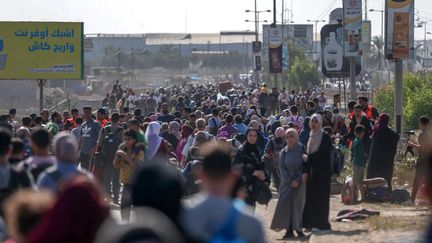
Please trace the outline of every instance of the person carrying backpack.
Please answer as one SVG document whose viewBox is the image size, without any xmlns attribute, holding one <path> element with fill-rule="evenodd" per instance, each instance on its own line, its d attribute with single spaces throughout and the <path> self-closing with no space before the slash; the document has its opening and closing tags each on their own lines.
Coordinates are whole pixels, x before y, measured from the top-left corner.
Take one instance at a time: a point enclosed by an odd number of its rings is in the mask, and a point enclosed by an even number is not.
<svg viewBox="0 0 432 243">
<path fill-rule="evenodd" d="M 221 126 L 222 122 L 218 115 L 219 115 L 219 109 L 215 108 L 212 111 L 212 115 L 210 119 L 209 117 L 208 123 L 209 131 L 213 136 L 217 136 L 219 129 Z"/>
<path fill-rule="evenodd" d="M 111 117 L 111 124 L 101 129 L 98 140 L 98 150 L 99 152 L 97 157 L 99 158 L 96 164 L 101 173 L 101 178 L 105 191 L 108 196 L 112 196 L 114 203 L 118 204 L 119 194 L 120 189 L 119 176 L 119 170 L 113 168 L 113 161 L 115 157 L 115 154 L 123 140 L 123 128 L 119 125 L 120 117 L 119 113 L 113 113 Z"/>
<path fill-rule="evenodd" d="M 63 184 L 75 178 L 75 176 L 82 175 L 86 176 L 91 179 L 93 178 L 90 173 L 83 171 L 78 170 L 77 165 L 78 155 L 78 145 L 76 139 L 72 134 L 65 132 L 61 132 L 55 136 L 53 142 L 54 146 L 53 150 L 55 155 L 57 159 L 57 163 L 53 166 L 50 167 L 40 174 L 37 181 L 37 185 L 38 189 L 43 190 L 48 190 L 57 193 Z"/>
<path fill-rule="evenodd" d="M 285 130 L 281 127 L 280 127 L 276 129 L 275 133 L 275 137 L 270 140 L 267 144 L 265 150 L 264 161 L 265 161 L 267 173 L 273 178 L 273 182 L 275 187 L 279 191 L 280 182 L 281 182 L 279 170 L 279 165 L 280 153 L 285 146 L 286 146 L 285 135 Z"/>
<path fill-rule="evenodd" d="M 289 106 L 293 106 L 296 105 L 297 101 L 297 97 L 296 92 L 297 91 L 293 90 L 292 89 L 291 94 L 288 98 L 288 104 Z"/>
<path fill-rule="evenodd" d="M 35 185 L 40 174 L 48 168 L 56 164 L 56 158 L 49 154 L 49 147 L 51 143 L 51 136 L 46 130 L 42 129 L 33 130 L 30 137 L 33 156 L 30 157 L 20 162 L 16 167 L 17 171 L 24 173 L 28 178 L 31 184 Z"/>
</svg>

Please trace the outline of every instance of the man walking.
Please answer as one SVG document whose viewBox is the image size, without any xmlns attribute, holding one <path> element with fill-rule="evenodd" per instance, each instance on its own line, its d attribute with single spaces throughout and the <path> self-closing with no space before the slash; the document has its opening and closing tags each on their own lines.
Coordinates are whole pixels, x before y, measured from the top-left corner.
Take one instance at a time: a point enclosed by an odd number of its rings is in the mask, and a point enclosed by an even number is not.
<svg viewBox="0 0 432 243">
<path fill-rule="evenodd" d="M 81 129 L 79 148 L 80 155 L 79 156 L 79 163 L 81 164 L 81 168 L 88 170 L 90 169 L 91 160 L 96 151 L 96 147 L 101 127 L 101 125 L 93 119 L 92 114 L 92 107 L 84 107 L 83 109 L 85 122 L 82 124 Z"/>
</svg>

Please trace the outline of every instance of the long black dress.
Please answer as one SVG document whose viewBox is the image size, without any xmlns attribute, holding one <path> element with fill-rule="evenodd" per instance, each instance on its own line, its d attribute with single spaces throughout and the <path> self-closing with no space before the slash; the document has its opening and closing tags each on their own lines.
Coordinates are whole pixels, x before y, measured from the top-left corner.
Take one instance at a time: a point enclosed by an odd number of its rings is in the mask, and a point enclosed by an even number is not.
<svg viewBox="0 0 432 243">
<path fill-rule="evenodd" d="M 330 152 L 332 145 L 330 137 L 327 133 L 324 132 L 321 144 L 319 147 L 318 151 L 312 154 L 308 155 L 308 160 L 304 169 L 308 173 L 308 177 L 306 193 L 306 201 L 303 216 L 303 226 L 308 229 L 315 228 L 322 230 L 330 230 L 331 228 L 328 218 L 329 218 L 330 202 L 331 167 L 330 156 Z"/>
<path fill-rule="evenodd" d="M 262 156 L 258 147 L 256 144 L 250 144 L 246 142 L 246 143 L 241 146 L 238 151 L 235 158 L 234 162 L 234 166 L 239 169 L 243 180 L 247 189 L 248 195 L 245 201 L 248 205 L 255 206 L 255 200 L 252 196 L 252 191 L 253 193 L 255 181 L 259 179 L 252 175 L 256 170 L 265 172 L 265 164 L 261 160 L 261 156 Z"/>
<path fill-rule="evenodd" d="M 382 127 L 377 130 L 373 136 L 372 141 L 371 148 L 367 170 L 367 178 L 369 179 L 378 177 L 382 177 L 386 179 L 389 185 L 389 188 L 392 189 L 391 183 L 392 185 L 393 170 L 394 160 L 397 148 L 397 144 L 399 140 L 399 135 L 388 127 Z"/>
</svg>

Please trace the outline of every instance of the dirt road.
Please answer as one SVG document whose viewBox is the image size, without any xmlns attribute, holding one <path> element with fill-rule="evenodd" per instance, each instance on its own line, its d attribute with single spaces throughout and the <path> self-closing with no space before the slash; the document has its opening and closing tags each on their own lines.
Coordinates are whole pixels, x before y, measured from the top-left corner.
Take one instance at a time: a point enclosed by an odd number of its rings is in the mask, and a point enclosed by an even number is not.
<svg viewBox="0 0 432 243">
<path fill-rule="evenodd" d="M 331 234 L 316 236 L 318 235 L 309 235 L 306 239 L 286 241 L 282 240 L 285 232 L 275 232 L 269 229 L 277 201 L 277 199 L 273 199 L 267 207 L 259 205 L 256 209 L 256 215 L 262 220 L 266 233 L 268 242 L 274 242 L 278 243 L 289 242 L 308 242 L 312 243 L 319 242 L 337 243 L 360 242 L 374 243 L 378 242 L 407 243 L 422 242 L 425 230 L 431 216 L 429 209 L 422 207 L 411 207 L 389 204 L 363 204 L 355 206 L 346 206 L 340 203 L 340 196 L 332 196 L 330 217 L 333 230 Z M 380 211 L 381 215 L 367 220 L 346 222 L 333 222 L 338 212 L 343 209 L 353 209 L 355 208 L 365 208 Z M 111 212 L 114 218 L 120 221 L 120 214 L 118 206 L 113 206 Z"/>
<path fill-rule="evenodd" d="M 425 208 L 417 207 L 407 207 L 389 204 L 364 204 L 353 206 L 346 206 L 340 203 L 340 196 L 332 196 L 331 201 L 331 210 L 330 215 L 333 233 L 326 235 L 311 235 L 307 238 L 300 241 L 290 240 L 292 241 L 285 241 L 281 239 L 286 232 L 275 232 L 269 229 L 273 214 L 276 205 L 277 199 L 272 200 L 268 207 L 258 205 L 256 214 L 262 221 L 266 230 L 268 242 L 326 242 L 337 243 L 358 242 L 392 242 L 399 243 L 421 242 L 424 234 L 425 228 L 430 217 L 429 211 Z M 361 221 L 341 222 L 334 222 L 337 212 L 343 209 L 351 209 L 354 208 L 365 208 L 380 211 L 380 216 L 370 219 Z"/>
</svg>

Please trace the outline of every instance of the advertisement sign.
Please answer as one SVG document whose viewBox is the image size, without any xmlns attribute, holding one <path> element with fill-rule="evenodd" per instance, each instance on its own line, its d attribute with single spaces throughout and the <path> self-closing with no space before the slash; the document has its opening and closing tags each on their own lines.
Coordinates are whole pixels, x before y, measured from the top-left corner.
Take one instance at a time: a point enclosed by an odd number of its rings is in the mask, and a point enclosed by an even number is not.
<svg viewBox="0 0 432 243">
<path fill-rule="evenodd" d="M 258 55 L 255 55 L 253 61 L 254 59 L 254 70 L 256 71 L 260 71 L 262 68 L 261 57 L 258 53 Z"/>
<path fill-rule="evenodd" d="M 321 30 L 321 53 L 322 71 L 325 76 L 331 78 L 335 78 L 350 77 L 350 65 L 349 57 L 344 56 L 343 43 L 344 45 L 343 30 L 343 26 L 338 24 L 326 24 Z M 361 56 L 355 57 L 356 65 L 356 75 L 360 74 L 362 66 L 361 65 Z"/>
<path fill-rule="evenodd" d="M 362 51 L 364 51 L 369 52 L 371 48 L 371 21 L 367 20 L 362 22 L 362 29 L 361 34 L 362 32 L 361 41 L 361 47 Z"/>
<path fill-rule="evenodd" d="M 282 46 L 282 66 L 283 70 L 287 70 L 289 69 L 289 65 L 290 65 L 288 45 L 285 42 Z"/>
<path fill-rule="evenodd" d="M 387 59 L 414 59 L 414 0 L 386 0 L 386 16 L 385 55 Z"/>
<path fill-rule="evenodd" d="M 409 14 L 407 13 L 394 13 L 393 30 L 393 58 L 400 59 L 407 59 L 409 55 Z"/>
<path fill-rule="evenodd" d="M 260 52 L 261 50 L 261 42 L 259 41 L 253 41 L 252 44 L 252 48 L 253 52 Z"/>
<path fill-rule="evenodd" d="M 0 22 L 0 79 L 82 79 L 84 70 L 83 65 L 83 23 L 61 22 Z"/>
<path fill-rule="evenodd" d="M 362 34 L 362 0 L 343 0 L 344 16 L 344 34 L 345 38 L 344 49 L 345 56 L 357 56 L 361 55 L 361 50 L 360 46 Z"/>
<path fill-rule="evenodd" d="M 281 73 L 282 71 L 282 43 L 283 37 L 282 32 L 282 28 L 281 28 L 275 27 L 277 28 L 270 28 L 269 33 L 269 72 L 272 73 Z"/>
<path fill-rule="evenodd" d="M 312 51 L 314 46 L 313 37 L 313 25 L 304 24 L 302 25 L 282 25 L 277 25 L 277 28 L 282 28 L 283 40 L 284 43 L 292 43 L 298 48 L 302 50 L 308 51 Z M 263 43 L 262 47 L 263 55 L 267 55 L 268 51 L 269 41 L 269 35 L 270 25 L 263 25 Z"/>
</svg>

